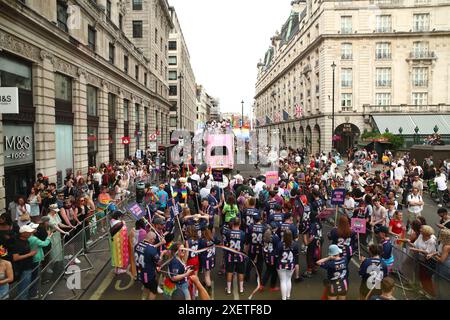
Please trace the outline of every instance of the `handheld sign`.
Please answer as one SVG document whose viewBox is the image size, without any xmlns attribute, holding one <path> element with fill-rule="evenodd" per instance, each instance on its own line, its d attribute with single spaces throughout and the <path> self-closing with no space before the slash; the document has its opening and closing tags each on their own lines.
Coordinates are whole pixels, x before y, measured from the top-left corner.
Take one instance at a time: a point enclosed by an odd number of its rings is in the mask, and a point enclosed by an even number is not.
<svg viewBox="0 0 450 320">
<path fill-rule="evenodd" d="M 131 203 L 127 208 L 135 219 L 138 220 L 139 220 L 144 217 L 144 212 L 142 208 L 136 203 Z"/>
<path fill-rule="evenodd" d="M 194 193 L 199 193 L 199 189 L 198 182 L 196 180 L 192 179 L 191 178 L 190 185 L 191 183 L 191 188 Z"/>
<path fill-rule="evenodd" d="M 266 184 L 269 185 L 277 184 L 279 180 L 278 172 L 276 171 L 270 171 L 265 174 L 266 180 Z"/>
<path fill-rule="evenodd" d="M 217 182 L 223 182 L 223 171 L 218 169 L 212 169 L 212 172 L 213 180 Z"/>
<path fill-rule="evenodd" d="M 351 221 L 351 230 L 359 234 L 365 234 L 366 232 L 366 220 L 364 219 L 356 218 L 352 218 Z"/>
<path fill-rule="evenodd" d="M 336 189 L 332 191 L 331 204 L 334 205 L 343 205 L 345 200 L 346 189 Z"/>
</svg>

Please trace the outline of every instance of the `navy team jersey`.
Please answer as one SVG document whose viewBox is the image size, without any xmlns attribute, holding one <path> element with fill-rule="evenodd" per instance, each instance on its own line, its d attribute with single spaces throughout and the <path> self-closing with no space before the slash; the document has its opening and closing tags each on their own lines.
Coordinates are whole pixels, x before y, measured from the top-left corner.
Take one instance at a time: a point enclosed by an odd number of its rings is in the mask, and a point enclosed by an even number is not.
<svg viewBox="0 0 450 320">
<path fill-rule="evenodd" d="M 165 231 L 171 233 L 169 234 L 174 234 L 175 229 L 174 226 L 175 226 L 174 219 L 169 218 L 169 220 L 168 218 L 165 224 Z"/>
<path fill-rule="evenodd" d="M 343 257 L 338 258 L 340 259 L 335 260 L 333 259 L 328 261 L 321 265 L 323 269 L 327 270 L 327 277 L 329 281 L 344 280 L 348 279 L 348 274 L 347 259 Z"/>
<path fill-rule="evenodd" d="M 386 260 L 387 260 L 391 259 L 392 255 L 392 251 L 393 249 L 392 244 L 390 240 L 384 240 L 381 245 L 382 247 L 382 252 L 381 257 Z"/>
<path fill-rule="evenodd" d="M 359 274 L 362 279 L 362 281 L 369 290 L 374 289 L 381 290 L 381 283 L 383 279 L 388 273 L 387 267 L 385 263 L 379 258 L 366 258 L 362 263 L 360 267 Z"/>
<path fill-rule="evenodd" d="M 208 205 L 208 206 L 205 213 L 207 213 L 209 217 L 209 221 L 208 226 L 211 230 L 214 226 L 215 211 L 214 208 L 212 206 Z"/>
<path fill-rule="evenodd" d="M 274 209 L 277 204 L 278 206 L 278 202 L 274 199 L 273 200 L 269 200 L 267 204 L 266 205 L 265 212 L 266 210 L 266 222 L 269 223 L 270 223 L 269 219 L 270 217 L 275 211 Z"/>
<path fill-rule="evenodd" d="M 269 242 L 264 242 L 263 251 L 264 259 L 267 265 L 275 265 L 277 258 L 277 254 L 276 249 L 277 249 L 280 242 L 280 238 L 275 234 L 273 234 Z"/>
<path fill-rule="evenodd" d="M 255 208 L 246 208 L 244 212 L 244 216 L 246 228 L 245 229 L 246 233 L 248 233 L 249 227 L 255 223 L 254 221 L 255 217 L 259 217 L 259 219 L 261 219 L 261 215 L 259 210 Z"/>
<path fill-rule="evenodd" d="M 206 248 L 208 248 L 207 250 L 199 254 L 200 262 L 200 264 L 203 270 L 211 270 L 214 268 L 215 264 L 215 257 L 216 253 L 214 245 L 219 243 L 218 238 L 213 238 L 215 239 L 211 241 L 203 238 L 199 240 L 199 250 Z"/>
<path fill-rule="evenodd" d="M 194 250 L 198 250 L 199 248 L 199 244 L 198 240 L 188 239 L 190 240 L 187 240 L 189 248 L 190 249 Z M 196 257 L 197 255 L 197 253 L 189 251 L 188 252 L 188 259 L 191 259 Z"/>
<path fill-rule="evenodd" d="M 156 270 L 157 264 L 160 258 L 158 251 L 154 246 L 144 241 L 142 241 L 136 245 L 134 254 L 136 265 L 138 280 L 144 283 L 148 283 L 156 277 Z"/>
<path fill-rule="evenodd" d="M 300 224 L 299 225 L 300 233 L 305 234 L 309 232 L 310 222 L 311 207 L 307 204 L 305 205 L 304 206 L 304 211 L 302 215 Z"/>
<path fill-rule="evenodd" d="M 185 264 L 181 262 L 178 258 L 174 258 L 169 264 L 169 273 L 171 278 L 176 277 L 174 276 L 180 275 L 186 273 L 186 268 Z M 185 277 L 178 281 L 177 284 L 181 285 L 187 282 L 187 278 Z"/>
<path fill-rule="evenodd" d="M 244 231 L 240 230 L 233 230 L 226 229 L 224 232 L 224 244 L 231 249 L 236 250 L 240 252 L 244 252 L 245 236 Z M 231 262 L 244 262 L 245 256 L 239 254 L 226 251 L 226 261 Z"/>
<path fill-rule="evenodd" d="M 249 247 L 249 252 L 253 254 L 260 253 L 262 253 L 263 241 L 263 236 L 266 230 L 266 226 L 262 224 L 255 224 L 249 226 L 249 231 L 247 234 L 249 238 L 247 242 L 250 246 Z"/>
<path fill-rule="evenodd" d="M 284 232 L 284 231 L 289 230 L 292 232 L 293 238 L 293 239 L 297 239 L 298 237 L 298 230 L 294 223 L 288 223 L 284 222 L 280 225 L 279 234 L 279 235 L 282 240 Z"/>
<path fill-rule="evenodd" d="M 284 242 L 280 242 L 278 243 L 277 254 L 278 258 L 277 269 L 293 270 L 295 267 L 295 258 L 298 254 L 299 251 L 297 242 L 293 242 L 291 246 L 287 248 Z"/>
<path fill-rule="evenodd" d="M 336 244 L 343 252 L 342 251 L 342 256 L 348 259 L 352 257 L 356 248 L 357 248 L 357 235 L 356 233 L 352 231 L 350 237 L 344 239 L 343 237 L 339 237 L 337 230 L 337 228 L 333 228 L 335 229 L 332 229 L 328 237 L 330 241 L 331 239 L 332 244 Z"/>
<path fill-rule="evenodd" d="M 170 213 L 171 219 L 173 219 L 177 216 L 182 214 L 182 210 L 183 210 L 179 203 L 177 201 L 174 206 L 171 201 L 168 203 L 173 205 L 170 206 Z"/>
<path fill-rule="evenodd" d="M 268 224 L 272 224 L 270 223 L 275 222 L 277 226 L 277 228 L 280 228 L 282 223 L 283 223 L 284 217 L 283 213 L 275 213 L 274 211 L 274 213 L 270 215 L 268 220 Z"/>
</svg>

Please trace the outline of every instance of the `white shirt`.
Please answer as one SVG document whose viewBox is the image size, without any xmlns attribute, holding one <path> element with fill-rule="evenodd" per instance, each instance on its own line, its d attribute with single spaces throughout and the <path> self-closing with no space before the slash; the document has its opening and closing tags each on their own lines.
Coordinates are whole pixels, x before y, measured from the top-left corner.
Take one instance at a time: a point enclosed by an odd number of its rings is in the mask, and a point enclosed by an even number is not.
<svg viewBox="0 0 450 320">
<path fill-rule="evenodd" d="M 444 174 L 440 174 L 439 176 L 435 177 L 434 181 L 437 185 L 439 191 L 443 191 L 447 190 L 447 185 L 446 178 Z"/>
<path fill-rule="evenodd" d="M 206 188 L 202 188 L 200 191 L 200 195 L 201 199 L 207 198 L 210 193 L 210 189 Z"/>
<path fill-rule="evenodd" d="M 255 186 L 254 193 L 255 191 L 255 196 L 257 197 L 259 196 L 259 192 L 263 190 L 263 188 L 266 184 L 264 182 L 260 181 L 258 181 Z"/>
<path fill-rule="evenodd" d="M 398 180 L 402 180 L 405 174 L 405 171 L 403 167 L 404 166 L 395 168 L 394 173 L 395 179 Z"/>
<path fill-rule="evenodd" d="M 415 196 L 414 194 L 410 194 L 407 198 L 407 202 L 409 206 L 408 209 L 409 212 L 414 213 L 418 213 L 422 212 L 423 208 L 423 204 L 422 206 L 416 205 L 409 205 L 409 203 L 411 200 L 418 201 L 423 201 L 422 197 L 419 194 Z"/>
<path fill-rule="evenodd" d="M 298 154 L 295 158 L 295 162 L 300 163 L 301 162 L 301 158 Z"/>
<path fill-rule="evenodd" d="M 352 216 L 355 206 L 355 202 L 353 198 L 351 197 L 347 198 L 349 199 L 346 198 L 344 202 L 344 206 L 347 208 L 345 210 L 348 215 L 351 216 Z"/>
<path fill-rule="evenodd" d="M 99 172 L 97 172 L 93 174 L 93 176 L 94 180 L 98 182 L 100 184 L 101 184 L 102 174 Z"/>
<path fill-rule="evenodd" d="M 189 177 L 193 180 L 196 180 L 198 182 L 200 180 L 200 176 L 196 173 L 193 174 Z"/>
<path fill-rule="evenodd" d="M 420 234 L 416 241 L 414 243 L 414 247 L 418 249 L 425 250 L 428 254 L 436 252 L 436 237 L 433 235 L 426 241 L 423 240 L 422 234 Z"/>
</svg>

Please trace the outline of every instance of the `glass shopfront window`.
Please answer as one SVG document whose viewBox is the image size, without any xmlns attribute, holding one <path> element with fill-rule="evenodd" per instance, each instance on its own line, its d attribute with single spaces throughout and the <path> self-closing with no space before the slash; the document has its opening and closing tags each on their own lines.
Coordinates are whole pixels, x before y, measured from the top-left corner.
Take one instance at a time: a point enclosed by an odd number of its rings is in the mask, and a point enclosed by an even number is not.
<svg viewBox="0 0 450 320">
<path fill-rule="evenodd" d="M 71 78 L 58 73 L 55 73 L 55 98 L 61 100 L 68 101 L 66 102 L 71 102 L 72 100 L 72 80 Z"/>
<path fill-rule="evenodd" d="M 31 91 L 32 89 L 32 75 L 31 66 L 28 65 L 9 57 L 4 56 L 0 56 L 0 87 L 17 87 L 24 90 Z"/>
<path fill-rule="evenodd" d="M 89 166 L 96 166 L 96 157 L 98 150 L 98 142 L 97 138 L 98 134 L 98 128 L 94 127 L 88 127 L 87 133 L 88 145 L 88 158 Z"/>
<path fill-rule="evenodd" d="M 87 85 L 87 112 L 89 116 L 97 116 L 97 88 L 93 87 L 94 86 Z"/>
</svg>

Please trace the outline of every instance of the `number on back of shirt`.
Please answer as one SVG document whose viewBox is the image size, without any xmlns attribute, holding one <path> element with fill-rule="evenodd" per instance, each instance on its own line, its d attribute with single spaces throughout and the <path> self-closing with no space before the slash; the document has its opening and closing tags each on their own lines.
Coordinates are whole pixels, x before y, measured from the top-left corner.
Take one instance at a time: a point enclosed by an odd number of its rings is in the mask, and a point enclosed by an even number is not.
<svg viewBox="0 0 450 320">
<path fill-rule="evenodd" d="M 255 234 L 257 233 L 252 233 L 252 243 L 255 244 L 261 243 L 262 241 L 263 234 L 261 233 Z"/>
<path fill-rule="evenodd" d="M 135 254 L 135 259 L 136 263 L 138 266 L 139 267 L 143 269 L 145 268 L 144 255 L 136 253 Z"/>
<path fill-rule="evenodd" d="M 285 250 L 282 254 L 282 257 L 281 262 L 284 263 L 289 263 L 293 262 L 293 255 L 292 251 L 286 252 Z"/>
<path fill-rule="evenodd" d="M 230 248 L 233 249 L 240 251 L 241 249 L 241 247 L 240 240 L 230 240 Z"/>
</svg>

